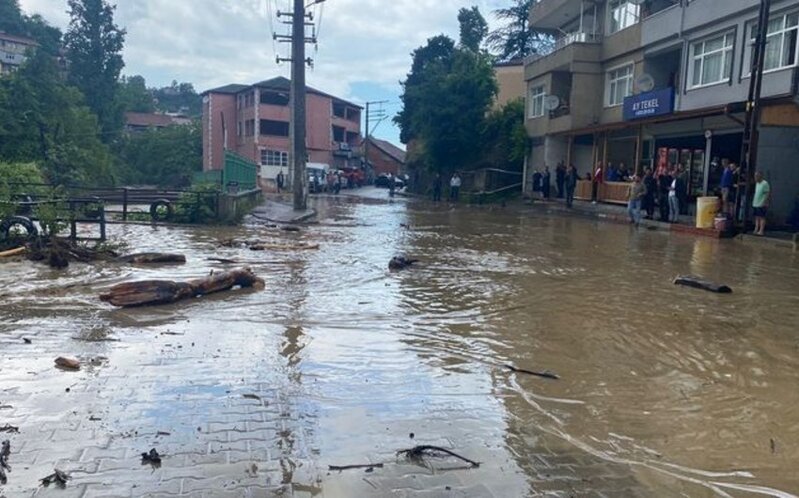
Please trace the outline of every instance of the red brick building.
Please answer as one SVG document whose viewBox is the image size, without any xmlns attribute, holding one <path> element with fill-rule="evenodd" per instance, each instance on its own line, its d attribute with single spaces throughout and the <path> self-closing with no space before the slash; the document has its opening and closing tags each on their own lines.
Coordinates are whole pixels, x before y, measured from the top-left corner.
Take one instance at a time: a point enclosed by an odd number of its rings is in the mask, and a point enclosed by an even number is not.
<svg viewBox="0 0 799 498">
<path fill-rule="evenodd" d="M 289 137 L 290 110 L 289 103 L 290 81 L 282 76 L 250 85 L 233 84 L 203 92 L 203 171 L 218 170 L 224 168 L 224 151 L 229 150 L 247 158 L 260 165 L 260 177 L 264 180 L 273 180 L 281 169 L 288 174 L 290 144 Z M 327 165 L 334 169 L 360 165 L 360 160 L 352 151 L 361 141 L 361 107 L 352 103 L 307 86 L 307 105 L 306 109 L 308 162 Z"/>
<path fill-rule="evenodd" d="M 367 154 L 369 163 L 372 165 L 374 175 L 377 176 L 390 173 L 396 176 L 404 172 L 406 152 L 398 147 L 384 140 L 377 139 L 373 137 L 369 137 L 362 146 L 362 150 L 366 150 L 368 141 L 368 151 L 364 153 Z"/>
</svg>

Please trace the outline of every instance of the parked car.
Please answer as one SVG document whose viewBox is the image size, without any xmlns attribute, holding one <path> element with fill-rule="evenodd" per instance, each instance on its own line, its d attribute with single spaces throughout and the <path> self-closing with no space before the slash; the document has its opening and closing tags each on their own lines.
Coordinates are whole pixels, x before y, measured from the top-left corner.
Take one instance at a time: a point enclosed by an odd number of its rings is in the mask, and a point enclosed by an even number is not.
<svg viewBox="0 0 799 498">
<path fill-rule="evenodd" d="M 308 177 L 308 185 L 310 193 L 320 193 L 326 191 L 326 181 L 327 173 L 329 168 L 325 165 L 325 167 L 308 165 L 306 169 Z"/>
<path fill-rule="evenodd" d="M 386 174 L 380 174 L 375 180 L 375 186 L 382 188 L 389 188 L 390 177 Z M 404 180 L 400 177 L 392 177 L 394 182 L 394 188 L 399 189 L 404 188 L 405 184 Z"/>
</svg>

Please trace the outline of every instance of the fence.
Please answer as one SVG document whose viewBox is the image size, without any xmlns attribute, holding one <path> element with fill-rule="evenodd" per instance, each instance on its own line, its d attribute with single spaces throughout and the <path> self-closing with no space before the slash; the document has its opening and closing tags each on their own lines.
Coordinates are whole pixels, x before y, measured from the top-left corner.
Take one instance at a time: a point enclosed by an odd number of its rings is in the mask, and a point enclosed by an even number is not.
<svg viewBox="0 0 799 498">
<path fill-rule="evenodd" d="M 237 186 L 239 191 L 255 190 L 257 186 L 258 165 L 244 157 L 229 151 L 225 151 L 225 164 L 223 170 L 216 170 L 206 171 L 195 174 L 194 179 L 195 183 L 206 183 L 218 185 L 222 189 L 228 188 L 233 185 Z"/>
</svg>

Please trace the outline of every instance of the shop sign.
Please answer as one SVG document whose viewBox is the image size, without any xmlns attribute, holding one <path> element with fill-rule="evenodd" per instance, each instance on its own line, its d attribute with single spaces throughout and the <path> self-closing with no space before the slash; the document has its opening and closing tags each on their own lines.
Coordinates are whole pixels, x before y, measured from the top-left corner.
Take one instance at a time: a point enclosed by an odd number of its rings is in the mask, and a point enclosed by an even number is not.
<svg viewBox="0 0 799 498">
<path fill-rule="evenodd" d="M 668 114 L 672 113 L 674 109 L 674 92 L 672 88 L 664 89 L 643 93 L 625 98 L 624 103 L 623 115 L 625 120 L 632 120 Z"/>
</svg>

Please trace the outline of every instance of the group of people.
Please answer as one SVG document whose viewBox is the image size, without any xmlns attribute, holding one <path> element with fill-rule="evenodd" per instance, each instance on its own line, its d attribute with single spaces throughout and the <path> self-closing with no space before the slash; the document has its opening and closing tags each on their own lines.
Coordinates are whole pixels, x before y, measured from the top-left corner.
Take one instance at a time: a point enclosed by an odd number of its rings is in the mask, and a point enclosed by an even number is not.
<svg viewBox="0 0 799 498">
<path fill-rule="evenodd" d="M 642 209 L 646 214 L 645 219 L 654 219 L 655 208 L 658 207 L 660 222 L 676 223 L 682 210 L 687 207 L 687 175 L 682 165 L 679 164 L 655 175 L 652 168 L 646 168 L 643 177 L 633 174 L 628 200 L 628 212 L 631 223 L 640 224 Z"/>
<path fill-rule="evenodd" d="M 453 202 L 458 202 L 460 189 L 462 185 L 462 180 L 458 172 L 454 172 L 450 179 L 449 186 L 449 200 Z M 442 198 L 443 184 L 443 180 L 440 174 L 436 174 L 433 183 L 433 202 L 440 202 Z"/>
</svg>

